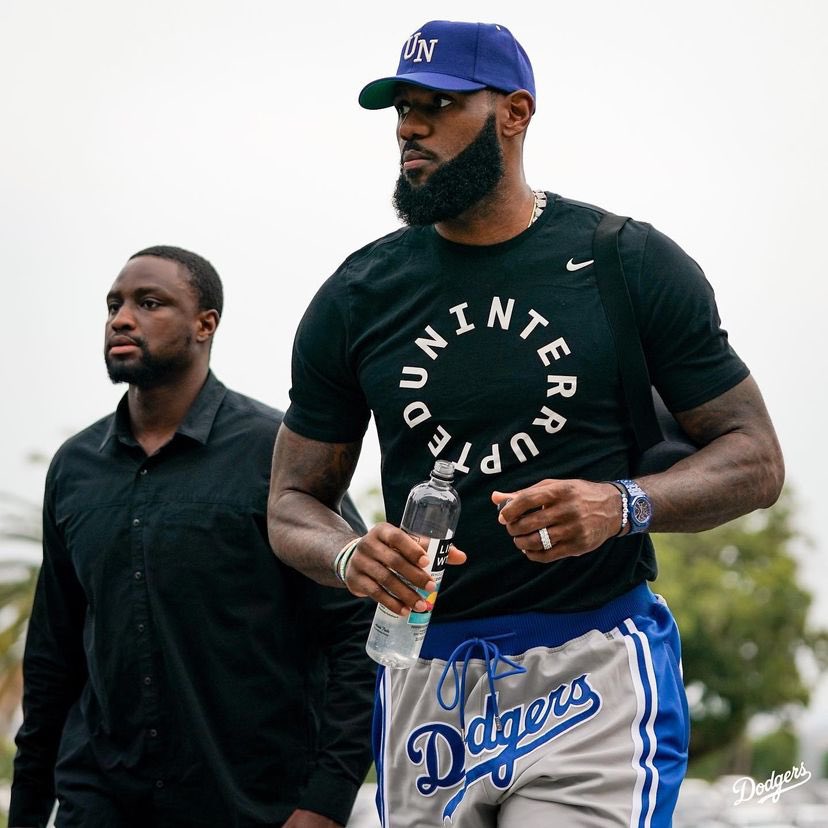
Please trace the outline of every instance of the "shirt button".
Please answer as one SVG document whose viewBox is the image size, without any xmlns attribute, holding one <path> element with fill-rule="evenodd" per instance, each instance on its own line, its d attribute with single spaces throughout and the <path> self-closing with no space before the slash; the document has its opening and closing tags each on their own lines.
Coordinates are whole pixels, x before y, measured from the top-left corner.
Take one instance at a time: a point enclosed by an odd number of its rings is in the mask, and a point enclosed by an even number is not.
<svg viewBox="0 0 828 828">
<path fill-rule="evenodd" d="M 152 684 L 152 680 L 151 676 L 145 676 L 143 680 L 143 683 L 148 686 Z"/>
<path fill-rule="evenodd" d="M 135 528 L 136 527 L 140 526 L 140 519 L 136 518 L 134 520 L 133 518 L 132 524 Z"/>
<path fill-rule="evenodd" d="M 137 570 L 134 574 L 134 579 L 137 580 L 141 580 L 142 576 L 142 572 Z"/>
<path fill-rule="evenodd" d="M 157 729 L 153 728 L 152 727 L 149 731 L 149 735 L 154 738 L 157 737 L 158 733 Z"/>
<path fill-rule="evenodd" d="M 140 471 L 140 475 L 143 476 L 145 476 L 148 472 L 149 471 L 145 468 L 142 468 Z"/>
<path fill-rule="evenodd" d="M 164 787 L 164 781 L 159 779 L 160 780 L 156 780 L 155 784 L 156 788 L 160 789 Z"/>
<path fill-rule="evenodd" d="M 137 626 L 138 633 L 139 632 L 143 632 L 145 628 L 145 626 L 143 623 L 139 623 Z"/>
</svg>

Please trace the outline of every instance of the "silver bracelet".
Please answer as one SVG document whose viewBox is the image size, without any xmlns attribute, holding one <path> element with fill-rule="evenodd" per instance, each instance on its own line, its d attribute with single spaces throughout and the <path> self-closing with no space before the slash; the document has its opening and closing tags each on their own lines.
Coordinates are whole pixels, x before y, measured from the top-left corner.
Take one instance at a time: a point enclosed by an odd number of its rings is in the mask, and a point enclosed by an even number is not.
<svg viewBox="0 0 828 828">
<path fill-rule="evenodd" d="M 345 544 L 336 556 L 333 562 L 333 569 L 335 574 L 342 584 L 346 585 L 346 576 L 347 568 L 351 558 L 362 538 L 361 536 L 351 540 Z"/>
</svg>

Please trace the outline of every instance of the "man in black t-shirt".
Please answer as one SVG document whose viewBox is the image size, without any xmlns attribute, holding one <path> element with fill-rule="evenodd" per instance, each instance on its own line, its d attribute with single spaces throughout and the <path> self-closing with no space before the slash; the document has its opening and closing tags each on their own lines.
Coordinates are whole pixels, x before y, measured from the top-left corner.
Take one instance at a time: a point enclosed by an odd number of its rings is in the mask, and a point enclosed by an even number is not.
<svg viewBox="0 0 828 828">
<path fill-rule="evenodd" d="M 603 210 L 528 187 L 523 173 L 523 142 L 537 99 L 528 56 L 507 29 L 497 25 L 431 21 L 404 41 L 397 74 L 367 84 L 358 98 L 365 109 L 396 108 L 401 169 L 393 200 L 405 227 L 354 252 L 318 291 L 299 326 L 294 349 L 292 400 L 277 442 L 270 496 L 271 542 L 285 560 L 323 583 L 343 585 L 401 615 L 425 609 L 416 588 L 431 588 L 421 545 L 398 528 L 407 491 L 427 474 L 435 458 L 453 461 L 462 514 L 446 574 L 418 663 L 408 670 L 381 670 L 374 721 L 380 816 L 385 826 L 440 824 L 446 819 L 462 827 L 668 825 L 687 760 L 688 714 L 680 674 L 680 645 L 672 616 L 662 599 L 648 590 L 657 570 L 648 531 L 700 531 L 776 501 L 784 478 L 781 452 L 758 389 L 721 328 L 712 290 L 697 265 L 676 244 L 646 223 L 631 221 L 622 229 L 619 245 L 651 378 L 684 429 L 703 449 L 662 473 L 631 479 L 632 434 L 620 383 L 616 353 L 593 273 L 592 239 Z M 382 483 L 387 519 L 358 538 L 334 511 L 351 477 L 370 415 L 374 416 L 382 450 Z"/>
</svg>

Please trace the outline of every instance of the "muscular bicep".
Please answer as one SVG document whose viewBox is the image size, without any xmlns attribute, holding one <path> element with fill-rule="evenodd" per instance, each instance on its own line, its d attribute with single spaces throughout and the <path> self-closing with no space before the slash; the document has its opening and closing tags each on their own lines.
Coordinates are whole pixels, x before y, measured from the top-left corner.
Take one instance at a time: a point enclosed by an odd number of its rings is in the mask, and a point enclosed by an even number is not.
<svg viewBox="0 0 828 828">
<path fill-rule="evenodd" d="M 749 376 L 728 391 L 701 405 L 683 412 L 676 412 L 674 416 L 685 431 L 699 446 L 707 445 L 725 434 L 740 432 L 757 438 L 775 441 L 775 433 L 761 393 L 753 378 Z"/>
<path fill-rule="evenodd" d="M 279 429 L 274 449 L 271 473 L 271 500 L 277 500 L 286 493 L 297 492 L 311 496 L 333 510 L 338 510 L 355 470 L 361 447 L 361 442 L 345 443 L 329 443 L 314 440 L 301 436 L 283 424 Z"/>
<path fill-rule="evenodd" d="M 777 500 L 784 481 L 784 462 L 778 441 L 759 389 L 752 377 L 747 377 L 728 391 L 693 409 L 675 414 L 676 419 L 700 447 L 698 452 L 680 461 L 664 472 L 640 478 L 639 482 L 653 501 L 654 513 L 651 532 L 697 532 L 714 527 L 759 508 L 767 508 Z"/>
</svg>

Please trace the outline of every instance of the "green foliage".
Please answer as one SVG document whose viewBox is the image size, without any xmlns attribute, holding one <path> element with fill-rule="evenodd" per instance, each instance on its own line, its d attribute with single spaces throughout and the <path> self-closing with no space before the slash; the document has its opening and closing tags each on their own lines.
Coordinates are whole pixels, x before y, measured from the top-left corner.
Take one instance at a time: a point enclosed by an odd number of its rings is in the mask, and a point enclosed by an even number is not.
<svg viewBox="0 0 828 828">
<path fill-rule="evenodd" d="M 366 524 L 369 527 L 378 523 L 385 521 L 385 515 L 384 504 L 381 489 L 376 486 L 363 491 L 358 495 L 351 493 L 352 497 Z"/>
<path fill-rule="evenodd" d="M 6 750 L 17 727 L 23 687 L 22 660 L 26 632 L 32 604 L 37 574 L 37 567 L 20 568 L 21 574 L 17 580 L 0 583 L 0 661 L 0 746 L 0 782 L 10 782 L 12 774 L 11 757 L 13 751 Z M 0 573 L 4 570 L 4 566 L 0 565 Z"/>
<path fill-rule="evenodd" d="M 22 659 L 25 636 L 33 600 L 39 565 L 28 560 L 17 560 L 12 551 L 22 544 L 31 546 L 39 554 L 41 540 L 40 509 L 37 505 L 4 493 L 0 493 L 0 780 L 10 781 L 14 749 L 10 739 L 12 726 L 17 717 L 22 689 Z M 0 826 L 6 823 L 0 815 Z"/>
<path fill-rule="evenodd" d="M 757 713 L 779 713 L 789 706 L 806 705 L 810 692 L 802 678 L 796 661 L 808 654 L 824 664 L 827 633 L 809 631 L 806 619 L 812 596 L 796 582 L 797 564 L 789 549 L 798 535 L 792 526 L 790 501 L 786 495 L 774 508 L 747 516 L 707 532 L 690 535 L 654 535 L 660 572 L 655 588 L 668 600 L 682 634 L 684 676 L 691 708 L 691 762 L 722 750 L 719 772 L 748 772 L 751 752 L 743 737 L 747 724 Z"/>
<path fill-rule="evenodd" d="M 734 744 L 729 744 L 717 749 L 712 749 L 700 756 L 694 755 L 690 762 L 688 776 L 698 779 L 702 779 L 713 782 L 722 774 L 724 769 L 736 766 L 739 762 L 734 762 L 734 755 L 742 755 L 741 742 L 739 742 L 739 749 L 734 749 Z"/>
<path fill-rule="evenodd" d="M 767 779 L 775 772 L 783 772 L 799 764 L 799 746 L 797 736 L 789 726 L 783 726 L 771 733 L 755 741 L 753 745 L 750 774 L 754 779 L 761 780 Z"/>
<path fill-rule="evenodd" d="M 12 766 L 16 748 L 14 744 L 10 739 L 4 738 L 0 738 L 0 778 L 11 781 L 12 771 Z"/>
<path fill-rule="evenodd" d="M 19 664 L 28 621 L 31 610 L 39 567 L 31 563 L 0 560 L 0 607 L 3 611 L 0 615 L 0 700 L 2 698 L 8 674 Z"/>
</svg>

